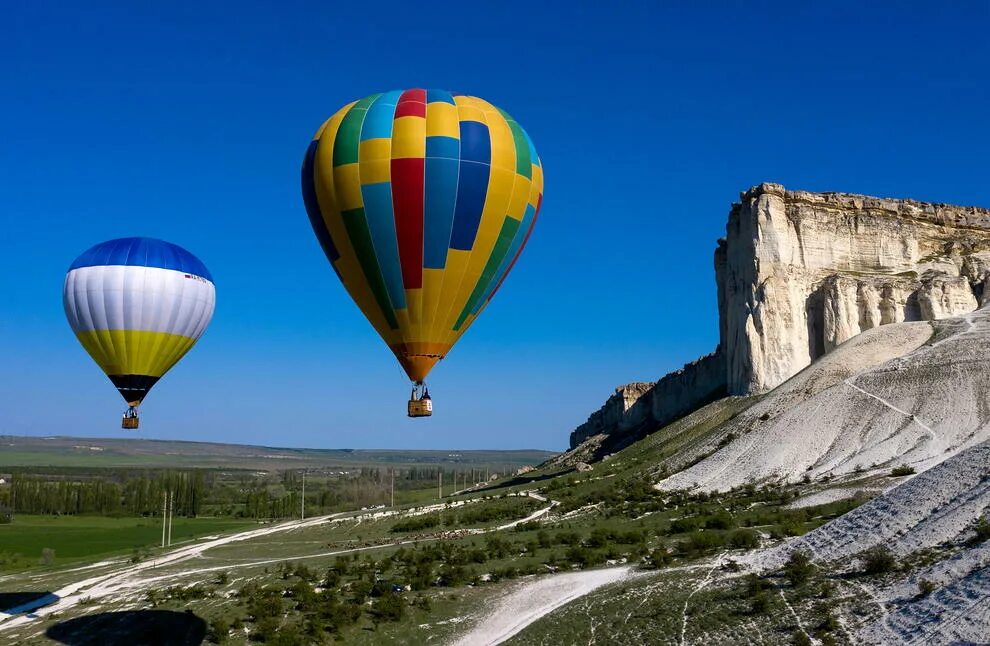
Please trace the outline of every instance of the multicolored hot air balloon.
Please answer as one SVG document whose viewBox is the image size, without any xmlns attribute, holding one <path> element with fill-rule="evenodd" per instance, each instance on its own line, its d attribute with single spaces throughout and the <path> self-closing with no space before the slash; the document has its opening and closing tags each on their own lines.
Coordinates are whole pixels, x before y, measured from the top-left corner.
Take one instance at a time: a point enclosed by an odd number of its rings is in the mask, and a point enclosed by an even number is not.
<svg viewBox="0 0 990 646">
<path fill-rule="evenodd" d="M 508 114 L 482 99 L 436 90 L 413 89 L 375 94 L 345 106 L 324 123 L 309 146 L 302 168 L 302 191 L 310 221 L 328 259 L 354 301 L 394 353 L 414 385 L 409 416 L 429 415 L 433 407 L 423 381 L 434 365 L 443 358 L 489 302 L 522 251 L 539 213 L 543 189 L 543 169 L 529 136 Z"/>
<path fill-rule="evenodd" d="M 107 375 L 129 405 L 122 422 L 122 428 L 138 428 L 137 408 L 153 386 L 195 343 L 210 322 L 215 307 L 215 290 L 210 273 L 201 261 L 183 248 L 161 240 L 136 237 L 112 240 L 98 244 L 80 255 L 71 265 L 65 279 L 63 294 L 64 308 L 70 325 L 83 347 Z"/>
</svg>

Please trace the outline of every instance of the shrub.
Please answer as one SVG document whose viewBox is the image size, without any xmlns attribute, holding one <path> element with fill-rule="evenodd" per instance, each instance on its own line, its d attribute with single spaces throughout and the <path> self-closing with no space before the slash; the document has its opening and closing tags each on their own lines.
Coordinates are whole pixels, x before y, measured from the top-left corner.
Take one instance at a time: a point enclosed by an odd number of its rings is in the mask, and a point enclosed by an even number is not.
<svg viewBox="0 0 990 646">
<path fill-rule="evenodd" d="M 736 526 L 734 518 L 728 513 L 723 511 L 708 517 L 705 522 L 705 529 L 711 529 L 728 530 Z"/>
<path fill-rule="evenodd" d="M 763 578 L 755 574 L 751 574 L 746 576 L 746 595 L 753 598 L 771 587 L 770 582 Z"/>
<path fill-rule="evenodd" d="M 974 526 L 975 535 L 969 542 L 970 546 L 978 544 L 990 539 L 990 521 L 985 517 L 980 517 L 976 522 Z"/>
<path fill-rule="evenodd" d="M 785 576 L 792 585 L 796 587 L 802 585 L 810 578 L 814 571 L 814 566 L 811 562 L 810 556 L 805 552 L 800 550 L 796 550 L 790 554 L 790 556 L 783 569 Z"/>
<path fill-rule="evenodd" d="M 767 613 L 770 608 L 770 602 L 768 594 L 764 591 L 761 591 L 754 596 L 753 599 L 750 612 L 754 615 L 759 615 Z"/>
<path fill-rule="evenodd" d="M 937 585 L 933 582 L 929 580 L 925 579 L 921 579 L 918 583 L 919 592 L 920 596 L 927 596 L 933 592 L 937 589 Z"/>
<path fill-rule="evenodd" d="M 390 593 L 377 598 L 373 604 L 371 612 L 377 619 L 385 621 L 398 621 L 402 619 L 405 613 L 406 602 L 400 594 Z"/>
<path fill-rule="evenodd" d="M 890 475 L 896 477 L 911 475 L 915 474 L 916 470 L 912 467 L 906 464 L 901 465 L 896 467 L 891 470 Z"/>
<path fill-rule="evenodd" d="M 878 545 L 868 549 L 861 553 L 860 558 L 863 563 L 863 572 L 868 575 L 875 575 L 889 572 L 895 569 L 896 563 L 894 556 L 889 549 L 882 545 Z"/>
<path fill-rule="evenodd" d="M 215 618 L 210 622 L 209 637 L 210 641 L 217 644 L 224 644 L 228 639 L 230 630 L 230 626 L 226 619 L 222 618 Z"/>
<path fill-rule="evenodd" d="M 55 560 L 55 550 L 51 548 L 43 548 L 41 552 L 41 556 L 40 560 L 43 565 L 48 566 L 52 565 Z"/>
<path fill-rule="evenodd" d="M 806 633 L 802 629 L 797 629 L 792 633 L 792 637 L 791 642 L 794 646 L 812 646 L 812 642 Z"/>
<path fill-rule="evenodd" d="M 818 630 L 825 633 L 837 631 L 841 627 L 837 618 L 830 612 L 827 611 L 822 621 L 818 626 Z"/>
<path fill-rule="evenodd" d="M 728 543 L 731 547 L 739 549 L 751 549 L 759 547 L 760 543 L 759 535 L 756 531 L 749 529 L 739 529 L 732 532 L 728 538 Z"/>
</svg>

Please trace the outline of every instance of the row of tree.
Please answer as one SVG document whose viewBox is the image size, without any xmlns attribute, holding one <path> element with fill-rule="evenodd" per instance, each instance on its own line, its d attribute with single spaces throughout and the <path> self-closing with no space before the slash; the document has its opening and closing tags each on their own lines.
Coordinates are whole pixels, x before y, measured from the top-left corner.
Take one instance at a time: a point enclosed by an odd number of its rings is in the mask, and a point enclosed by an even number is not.
<svg viewBox="0 0 990 646">
<path fill-rule="evenodd" d="M 0 503 L 12 508 L 14 513 L 39 514 L 51 514 L 152 515 L 161 512 L 165 492 L 172 492 L 174 514 L 192 516 L 200 514 L 205 497 L 206 479 L 202 471 L 166 472 L 153 477 L 145 476 L 134 478 L 121 483 L 101 478 L 81 480 L 51 480 L 41 476 L 19 475 L 2 492 Z"/>
</svg>

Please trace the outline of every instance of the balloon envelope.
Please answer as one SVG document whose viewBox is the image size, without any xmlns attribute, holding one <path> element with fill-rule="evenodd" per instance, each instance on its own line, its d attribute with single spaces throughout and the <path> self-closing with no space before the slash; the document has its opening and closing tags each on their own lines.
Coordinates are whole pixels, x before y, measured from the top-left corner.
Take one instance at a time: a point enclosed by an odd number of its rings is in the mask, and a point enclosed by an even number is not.
<svg viewBox="0 0 990 646">
<path fill-rule="evenodd" d="M 509 115 L 480 98 L 433 90 L 413 89 L 372 95 L 343 107 L 322 125 L 308 148 L 302 168 L 303 195 L 310 221 L 327 257 L 352 298 L 398 358 L 411 380 L 421 382 L 436 362 L 444 356 L 492 298 L 520 254 L 538 217 L 543 191 L 543 169 L 529 136 Z"/>
<path fill-rule="evenodd" d="M 63 303 L 70 326 L 85 349 L 108 376 L 126 401 L 133 406 L 139 405 L 150 389 L 195 343 L 204 331 L 212 316 L 215 304 L 215 290 L 210 273 L 200 260 L 181 247 L 164 241 L 146 238 L 123 238 L 100 243 L 80 255 L 71 265 L 65 279 L 63 294 Z"/>
</svg>

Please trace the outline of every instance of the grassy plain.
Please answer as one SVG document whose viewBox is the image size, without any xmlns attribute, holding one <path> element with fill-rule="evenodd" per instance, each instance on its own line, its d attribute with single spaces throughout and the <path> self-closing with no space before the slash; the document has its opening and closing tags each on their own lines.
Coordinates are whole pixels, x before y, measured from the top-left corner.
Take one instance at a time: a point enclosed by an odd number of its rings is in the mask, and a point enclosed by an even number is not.
<svg viewBox="0 0 990 646">
<path fill-rule="evenodd" d="M 27 567 L 39 563 L 42 549 L 52 549 L 55 553 L 55 565 L 73 562 L 93 560 L 116 554 L 126 554 L 132 551 L 157 547 L 161 545 L 162 527 L 161 518 L 80 516 L 17 515 L 10 524 L 0 524 L 0 554 L 5 559 L 4 570 Z M 198 537 L 247 528 L 256 524 L 251 520 L 232 518 L 179 518 L 173 518 L 172 545 Z"/>
</svg>

